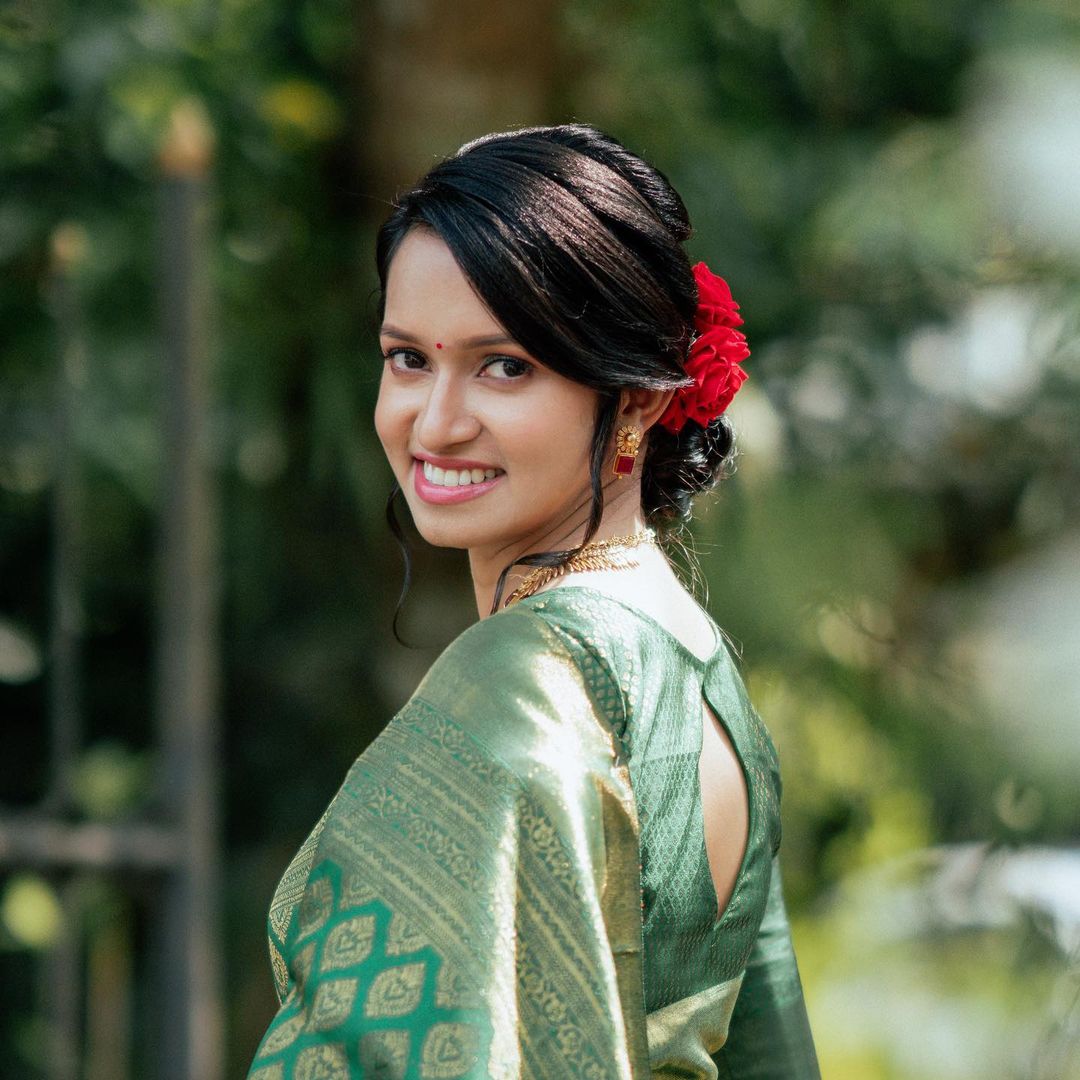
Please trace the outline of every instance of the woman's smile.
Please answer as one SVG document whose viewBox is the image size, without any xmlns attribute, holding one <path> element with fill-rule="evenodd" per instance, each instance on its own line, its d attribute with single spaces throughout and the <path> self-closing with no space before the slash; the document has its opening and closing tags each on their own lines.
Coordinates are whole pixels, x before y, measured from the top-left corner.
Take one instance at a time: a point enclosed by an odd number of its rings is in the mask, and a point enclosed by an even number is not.
<svg viewBox="0 0 1080 1080">
<path fill-rule="evenodd" d="M 505 474 L 503 470 L 470 462 L 442 459 L 436 464 L 434 460 L 416 457 L 414 461 L 413 477 L 415 493 L 426 502 L 434 504 L 444 504 L 461 502 L 476 498 L 490 491 Z"/>
</svg>

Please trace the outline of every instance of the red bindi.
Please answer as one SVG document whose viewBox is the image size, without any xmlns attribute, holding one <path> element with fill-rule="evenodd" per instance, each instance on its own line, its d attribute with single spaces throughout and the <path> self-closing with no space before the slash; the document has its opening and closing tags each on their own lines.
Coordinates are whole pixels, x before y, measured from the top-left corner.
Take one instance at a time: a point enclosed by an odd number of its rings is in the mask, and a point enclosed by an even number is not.
<svg viewBox="0 0 1080 1080">
<path fill-rule="evenodd" d="M 441 349 L 443 346 L 441 342 L 437 342 L 436 345 L 436 349 Z"/>
</svg>

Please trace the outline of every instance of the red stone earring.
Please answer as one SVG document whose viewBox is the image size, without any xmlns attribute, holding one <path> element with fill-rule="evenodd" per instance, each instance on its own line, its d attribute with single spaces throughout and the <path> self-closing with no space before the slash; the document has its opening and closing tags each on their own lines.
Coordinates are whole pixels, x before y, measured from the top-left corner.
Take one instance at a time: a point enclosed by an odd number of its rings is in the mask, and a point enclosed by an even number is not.
<svg viewBox="0 0 1080 1080">
<path fill-rule="evenodd" d="M 625 425 L 619 428 L 616 433 L 616 450 L 613 465 L 613 473 L 619 477 L 626 477 L 632 474 L 634 465 L 641 441 L 641 433 L 636 427 Z"/>
</svg>

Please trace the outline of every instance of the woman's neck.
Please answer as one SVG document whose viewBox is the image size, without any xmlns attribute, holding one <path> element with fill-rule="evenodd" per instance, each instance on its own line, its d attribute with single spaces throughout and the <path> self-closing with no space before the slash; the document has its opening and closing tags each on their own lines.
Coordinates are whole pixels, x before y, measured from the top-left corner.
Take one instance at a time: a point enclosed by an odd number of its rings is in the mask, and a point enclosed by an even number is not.
<svg viewBox="0 0 1080 1080">
<path fill-rule="evenodd" d="M 484 618 L 490 614 L 500 576 L 507 565 L 527 555 L 550 551 L 562 551 L 578 547 L 584 538 L 587 521 L 583 518 L 577 521 L 572 520 L 550 529 L 524 542 L 490 551 L 469 549 L 470 566 L 479 617 Z M 605 505 L 605 510 L 600 526 L 590 542 L 602 541 L 613 537 L 629 535 L 642 531 L 646 526 L 638 498 L 618 498 Z M 535 567 L 527 565 L 514 565 L 508 574 L 501 595 L 504 600 Z"/>
<path fill-rule="evenodd" d="M 559 577 L 537 590 L 538 594 L 557 593 L 560 589 L 584 586 L 594 592 L 602 593 L 629 607 L 643 612 L 683 644 L 688 651 L 705 661 L 715 654 L 718 643 L 712 620 L 701 604 L 687 588 L 660 547 L 655 545 L 641 545 L 630 552 L 636 565 L 614 570 L 595 570 L 569 573 Z"/>
</svg>

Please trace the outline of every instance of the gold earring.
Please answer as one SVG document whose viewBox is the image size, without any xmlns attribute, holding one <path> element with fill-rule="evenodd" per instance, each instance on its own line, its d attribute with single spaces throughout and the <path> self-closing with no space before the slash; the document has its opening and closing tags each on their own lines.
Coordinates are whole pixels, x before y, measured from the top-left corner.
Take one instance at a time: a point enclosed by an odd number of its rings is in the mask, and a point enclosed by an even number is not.
<svg viewBox="0 0 1080 1080">
<path fill-rule="evenodd" d="M 619 428 L 616 433 L 616 451 L 613 463 L 613 474 L 619 477 L 631 476 L 641 441 L 641 433 L 636 427 L 625 425 Z"/>
</svg>

